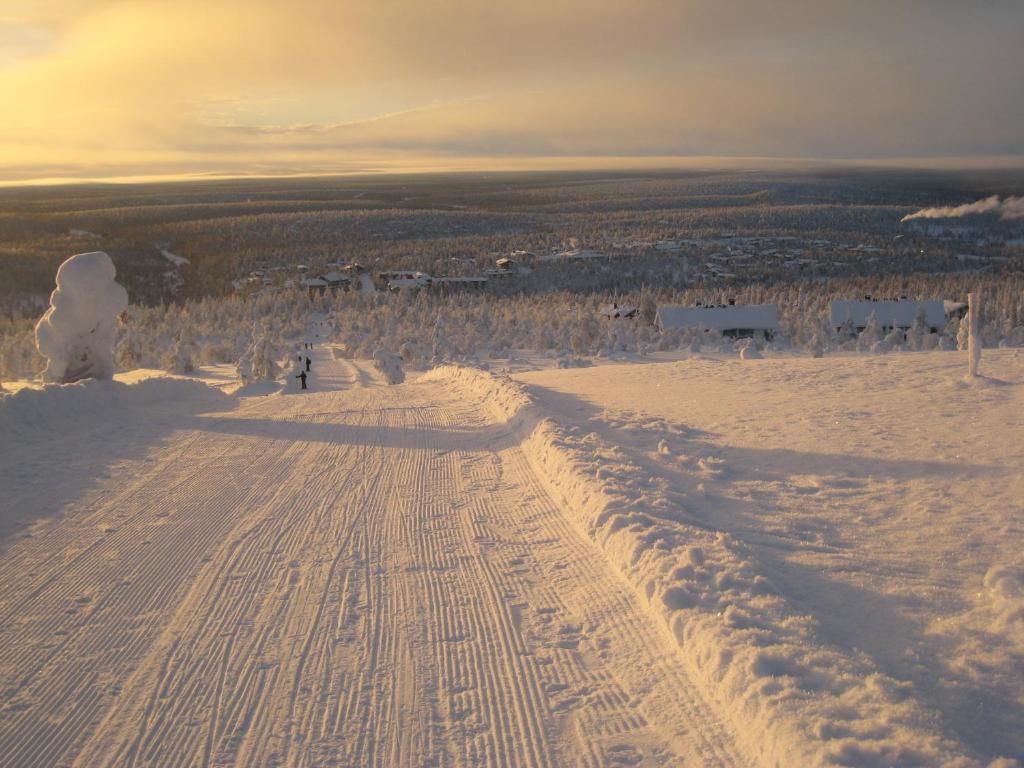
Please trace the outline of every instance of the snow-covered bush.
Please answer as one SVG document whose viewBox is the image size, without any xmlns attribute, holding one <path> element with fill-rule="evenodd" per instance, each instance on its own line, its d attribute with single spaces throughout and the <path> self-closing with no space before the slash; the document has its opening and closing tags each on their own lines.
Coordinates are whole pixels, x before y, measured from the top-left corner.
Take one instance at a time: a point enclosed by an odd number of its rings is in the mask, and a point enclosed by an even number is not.
<svg viewBox="0 0 1024 768">
<path fill-rule="evenodd" d="M 760 359 L 764 358 L 754 340 L 748 338 L 739 340 L 735 345 L 735 349 L 739 354 L 741 360 Z"/>
<path fill-rule="evenodd" d="M 44 381 L 66 383 L 88 378 L 110 379 L 115 372 L 114 353 L 118 316 L 126 309 L 128 298 L 126 290 L 114 281 L 116 270 L 109 256 L 102 252 L 88 252 L 69 257 L 59 268 L 56 277 L 56 288 L 50 296 L 50 307 L 35 328 L 38 351 L 48 360 L 43 375 Z"/>
<path fill-rule="evenodd" d="M 193 373 L 195 366 L 193 360 L 194 345 L 187 325 L 180 333 L 165 360 L 164 370 L 170 373 L 182 374 Z"/>
<path fill-rule="evenodd" d="M 402 361 L 400 357 L 389 351 L 384 349 L 378 349 L 373 354 L 373 359 L 375 366 L 385 377 L 389 384 L 399 384 L 404 381 L 405 375 L 402 366 Z"/>
</svg>

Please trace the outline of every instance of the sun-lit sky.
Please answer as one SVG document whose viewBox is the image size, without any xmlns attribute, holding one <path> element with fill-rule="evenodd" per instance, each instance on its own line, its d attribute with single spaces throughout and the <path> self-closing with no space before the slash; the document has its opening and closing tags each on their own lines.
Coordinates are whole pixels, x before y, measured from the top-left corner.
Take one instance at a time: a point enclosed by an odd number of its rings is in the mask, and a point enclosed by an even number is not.
<svg viewBox="0 0 1024 768">
<path fill-rule="evenodd" d="M 200 173 L 307 173 L 398 168 L 519 167 L 548 164 L 655 163 L 675 157 L 845 158 L 987 158 L 1024 155 L 1024 0 L 320 0 L 0 0 L 0 180 Z"/>
</svg>

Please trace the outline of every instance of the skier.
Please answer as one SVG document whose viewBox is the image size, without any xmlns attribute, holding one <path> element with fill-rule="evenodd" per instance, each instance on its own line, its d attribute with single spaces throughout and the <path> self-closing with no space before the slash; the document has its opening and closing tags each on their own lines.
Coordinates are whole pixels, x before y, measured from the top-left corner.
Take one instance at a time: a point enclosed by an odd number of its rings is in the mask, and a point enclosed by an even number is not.
<svg viewBox="0 0 1024 768">
<path fill-rule="evenodd" d="M 305 371 L 300 371 L 300 374 L 294 377 L 301 380 L 301 390 L 307 390 L 307 375 Z"/>
<path fill-rule="evenodd" d="M 310 370 L 311 362 L 310 358 L 306 355 L 305 361 L 306 367 L 306 371 L 309 372 Z"/>
</svg>

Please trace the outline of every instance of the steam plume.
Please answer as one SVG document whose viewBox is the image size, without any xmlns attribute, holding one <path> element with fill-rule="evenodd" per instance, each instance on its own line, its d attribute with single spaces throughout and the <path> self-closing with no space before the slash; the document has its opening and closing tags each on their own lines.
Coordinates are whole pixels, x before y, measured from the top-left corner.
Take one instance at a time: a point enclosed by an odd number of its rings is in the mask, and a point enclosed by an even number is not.
<svg viewBox="0 0 1024 768">
<path fill-rule="evenodd" d="M 1001 219 L 1007 220 L 1024 218 L 1024 197 L 1007 197 L 1001 201 L 997 195 L 993 196 L 968 204 L 958 206 L 926 208 L 904 217 L 900 222 L 905 222 L 918 219 L 957 218 L 973 214 L 998 213 Z"/>
</svg>

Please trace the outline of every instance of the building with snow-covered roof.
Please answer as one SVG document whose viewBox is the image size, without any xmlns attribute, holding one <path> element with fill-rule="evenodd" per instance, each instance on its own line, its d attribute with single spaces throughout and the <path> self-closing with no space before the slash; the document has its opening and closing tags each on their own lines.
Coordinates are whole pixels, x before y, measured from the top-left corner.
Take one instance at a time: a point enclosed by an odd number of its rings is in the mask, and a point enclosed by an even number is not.
<svg viewBox="0 0 1024 768">
<path fill-rule="evenodd" d="M 872 315 L 884 332 L 895 328 L 908 329 L 912 327 L 919 313 L 923 312 L 926 324 L 934 334 L 945 325 L 946 317 L 944 302 L 940 300 L 912 300 L 904 298 L 883 300 L 866 297 L 862 300 L 838 300 L 831 302 L 830 323 L 837 330 L 851 322 L 858 333 L 866 327 Z"/>
<path fill-rule="evenodd" d="M 338 271 L 330 271 L 319 276 L 320 278 L 327 282 L 328 286 L 334 287 L 342 285 L 348 282 L 349 278 L 345 275 Z"/>
<path fill-rule="evenodd" d="M 426 288 L 430 286 L 433 279 L 429 274 L 419 271 L 408 271 L 406 272 L 399 272 L 387 273 L 392 275 L 386 282 L 387 289 L 394 292 L 405 290 Z"/>
<path fill-rule="evenodd" d="M 487 277 L 463 276 L 461 277 L 434 277 L 431 281 L 431 287 L 447 292 L 458 290 L 471 289 L 481 289 L 487 285 L 488 281 Z"/>
<path fill-rule="evenodd" d="M 326 292 L 328 285 L 327 281 L 315 276 L 314 278 L 307 278 L 302 280 L 302 286 L 308 290 L 310 298 L 317 294 L 322 295 Z"/>
<path fill-rule="evenodd" d="M 712 330 L 719 331 L 724 335 L 736 338 L 761 335 L 770 340 L 779 329 L 777 306 L 772 304 L 759 305 L 697 306 L 667 305 L 658 306 L 655 324 L 661 331 L 702 328 L 706 331 Z"/>
</svg>

